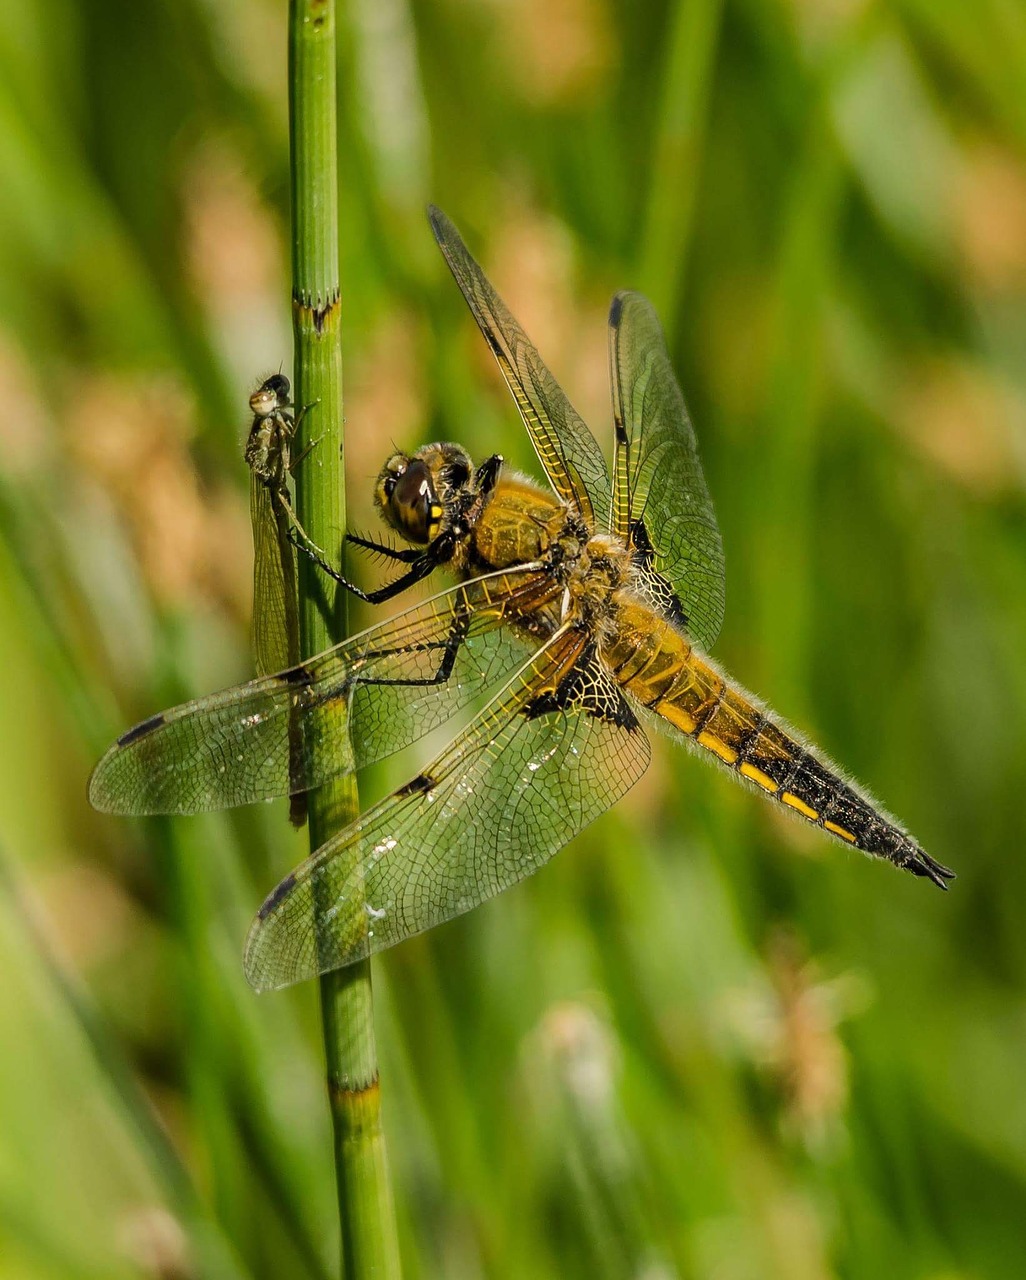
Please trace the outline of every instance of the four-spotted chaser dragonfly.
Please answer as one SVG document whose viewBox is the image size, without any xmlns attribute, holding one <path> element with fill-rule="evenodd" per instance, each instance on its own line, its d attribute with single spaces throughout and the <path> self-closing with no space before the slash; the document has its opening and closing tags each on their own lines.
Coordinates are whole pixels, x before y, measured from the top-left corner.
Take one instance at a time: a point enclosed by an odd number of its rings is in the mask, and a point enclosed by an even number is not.
<svg viewBox="0 0 1026 1280">
<path fill-rule="evenodd" d="M 952 875 L 860 789 L 704 656 L 719 633 L 724 603 L 722 547 L 692 428 L 654 310 L 639 293 L 621 292 L 613 299 L 609 325 L 614 427 L 613 475 L 593 437 L 444 214 L 429 210 L 435 236 L 518 405 L 550 488 L 508 470 L 497 454 L 477 466 L 457 444 L 434 444 L 389 458 L 377 481 L 376 500 L 383 518 L 410 546 L 377 548 L 404 567 L 392 584 L 367 594 L 335 575 L 365 599 L 384 600 L 443 566 L 457 575 L 458 584 L 292 669 L 157 715 L 130 730 L 104 755 L 91 780 L 91 799 L 101 809 L 124 813 L 195 812 L 278 796 L 387 757 L 489 691 L 492 696 L 448 746 L 416 776 L 327 842 L 275 889 L 262 906 L 246 944 L 245 971 L 257 989 L 276 988 L 354 961 L 470 909 L 538 869 L 640 779 L 651 757 L 645 721 L 671 733 L 833 838 L 943 886 Z"/>
</svg>

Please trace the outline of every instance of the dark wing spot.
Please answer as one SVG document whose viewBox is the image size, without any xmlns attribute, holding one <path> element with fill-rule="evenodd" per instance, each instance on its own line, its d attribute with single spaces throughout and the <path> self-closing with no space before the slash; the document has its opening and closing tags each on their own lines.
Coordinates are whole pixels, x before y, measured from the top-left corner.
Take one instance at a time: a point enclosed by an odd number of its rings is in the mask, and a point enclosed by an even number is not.
<svg viewBox="0 0 1026 1280">
<path fill-rule="evenodd" d="M 671 621 L 687 630 L 689 620 L 678 596 L 670 583 L 655 567 L 656 554 L 643 519 L 631 521 L 628 540 L 632 551 L 632 561 L 642 575 L 644 592 Z"/>
<path fill-rule="evenodd" d="M 309 668 L 304 665 L 300 664 L 282 673 L 279 678 L 284 684 L 307 684 L 311 683 L 313 679 L 313 675 Z"/>
<path fill-rule="evenodd" d="M 555 689 L 539 695 L 525 706 L 523 713 L 528 720 L 555 711 L 582 710 L 595 717 L 631 731 L 639 727 L 637 718 L 622 692 L 599 661 L 595 645 L 591 643 L 583 652 L 572 670 L 566 674 Z"/>
<path fill-rule="evenodd" d="M 525 705 L 522 713 L 526 719 L 531 720 L 548 713 L 562 709 L 562 704 L 559 700 L 559 696 L 558 691 L 538 695 Z"/>
<path fill-rule="evenodd" d="M 258 917 L 262 920 L 267 918 L 294 887 L 297 881 L 295 873 L 289 873 L 276 887 L 266 899 L 259 910 Z"/>
<path fill-rule="evenodd" d="M 636 563 L 647 566 L 654 560 L 654 548 L 649 536 L 643 519 L 637 519 L 631 522 L 629 533 L 630 544 L 634 550 Z"/>
<path fill-rule="evenodd" d="M 124 733 L 117 741 L 117 745 L 121 747 L 127 746 L 144 737 L 165 723 L 165 716 L 162 712 L 141 722 Z"/>
</svg>

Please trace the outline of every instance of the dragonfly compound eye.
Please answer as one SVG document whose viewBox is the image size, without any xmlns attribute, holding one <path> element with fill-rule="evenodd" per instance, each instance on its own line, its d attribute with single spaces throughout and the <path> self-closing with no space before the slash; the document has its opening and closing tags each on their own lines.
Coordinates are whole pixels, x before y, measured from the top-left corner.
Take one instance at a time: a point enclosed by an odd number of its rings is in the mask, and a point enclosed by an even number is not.
<svg viewBox="0 0 1026 1280">
<path fill-rule="evenodd" d="M 266 380 L 262 387 L 275 395 L 280 406 L 286 407 L 290 404 L 291 388 L 289 380 L 285 375 L 279 373 L 273 375 Z"/>
<path fill-rule="evenodd" d="M 438 532 L 442 511 L 436 495 L 429 467 L 422 461 L 414 458 L 401 475 L 387 478 L 393 481 L 389 490 L 388 479 L 383 486 L 386 498 L 383 510 L 387 521 L 406 539 L 415 544 L 427 544 Z"/>
<path fill-rule="evenodd" d="M 260 417 L 266 417 L 278 410 L 289 408 L 291 387 L 288 378 L 280 374 L 275 374 L 263 381 L 250 397 L 249 401 L 251 412 Z"/>
</svg>

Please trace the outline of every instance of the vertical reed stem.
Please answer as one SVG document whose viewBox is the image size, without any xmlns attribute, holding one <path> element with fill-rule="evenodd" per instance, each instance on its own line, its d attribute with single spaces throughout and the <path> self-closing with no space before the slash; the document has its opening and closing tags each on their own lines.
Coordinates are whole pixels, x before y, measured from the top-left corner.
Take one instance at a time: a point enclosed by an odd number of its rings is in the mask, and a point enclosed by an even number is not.
<svg viewBox="0 0 1026 1280">
<path fill-rule="evenodd" d="M 289 61 L 295 398 L 297 406 L 310 406 L 302 416 L 297 454 L 311 441 L 318 441 L 296 474 L 297 515 L 312 539 L 324 549 L 341 549 L 345 526 L 340 301 L 338 237 L 335 0 L 289 0 Z M 328 1090 L 332 1115 L 341 1230 L 342 1275 L 349 1280 L 400 1275 L 393 1202 L 382 1130 L 369 961 L 321 978 L 321 998 Z M 300 555 L 300 611 L 302 652 L 308 656 L 331 646 L 345 629 L 345 599 Z M 349 778 L 319 789 L 309 797 L 310 847 L 318 847 L 359 812 L 355 783 Z"/>
</svg>

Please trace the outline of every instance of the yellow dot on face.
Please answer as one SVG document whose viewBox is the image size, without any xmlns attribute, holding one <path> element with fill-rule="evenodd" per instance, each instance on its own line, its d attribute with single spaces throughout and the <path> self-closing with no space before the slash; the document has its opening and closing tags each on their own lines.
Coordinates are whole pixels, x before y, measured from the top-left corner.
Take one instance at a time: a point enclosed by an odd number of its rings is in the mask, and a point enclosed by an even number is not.
<svg viewBox="0 0 1026 1280">
<path fill-rule="evenodd" d="M 740 767 L 740 773 L 744 776 L 752 781 L 765 790 L 770 791 L 776 791 L 776 785 L 768 775 L 756 767 L 747 763 L 743 763 Z"/>
<path fill-rule="evenodd" d="M 731 764 L 737 759 L 737 752 L 711 733 L 703 730 L 696 739 L 699 744 L 711 751 L 726 763 Z"/>
<path fill-rule="evenodd" d="M 849 831 L 830 821 L 825 821 L 823 825 L 825 829 L 845 840 L 854 844 L 857 838 Z"/>
<path fill-rule="evenodd" d="M 811 820 L 815 820 L 818 816 L 818 812 L 809 806 L 793 793 L 784 791 L 780 797 L 781 801 L 794 809 L 805 817 Z"/>
</svg>

